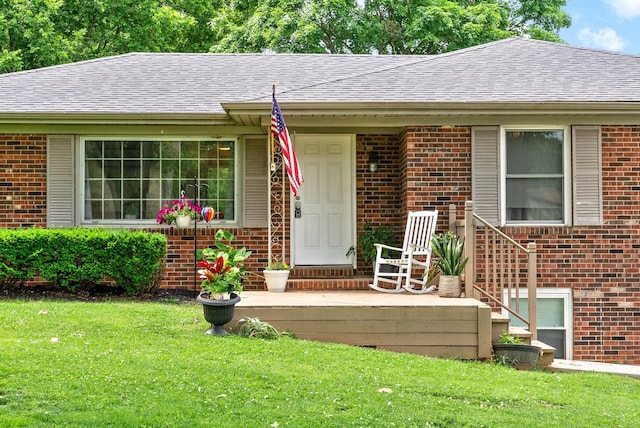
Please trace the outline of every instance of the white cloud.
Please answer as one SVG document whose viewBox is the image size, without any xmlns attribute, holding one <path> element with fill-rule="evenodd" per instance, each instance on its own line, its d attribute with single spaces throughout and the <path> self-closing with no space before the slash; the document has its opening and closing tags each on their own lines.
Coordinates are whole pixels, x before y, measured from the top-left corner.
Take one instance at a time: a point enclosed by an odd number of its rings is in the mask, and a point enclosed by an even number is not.
<svg viewBox="0 0 640 428">
<path fill-rule="evenodd" d="M 581 29 L 578 35 L 579 40 L 586 46 L 591 47 L 614 51 L 621 51 L 625 48 L 625 43 L 620 36 L 619 37 L 614 29 L 607 27 L 606 27 L 593 31 L 589 28 L 585 28 Z"/>
<path fill-rule="evenodd" d="M 604 2 L 610 6 L 614 11 L 615 14 L 622 18 L 631 19 L 635 18 L 640 17 L 640 0 L 604 0 Z"/>
</svg>

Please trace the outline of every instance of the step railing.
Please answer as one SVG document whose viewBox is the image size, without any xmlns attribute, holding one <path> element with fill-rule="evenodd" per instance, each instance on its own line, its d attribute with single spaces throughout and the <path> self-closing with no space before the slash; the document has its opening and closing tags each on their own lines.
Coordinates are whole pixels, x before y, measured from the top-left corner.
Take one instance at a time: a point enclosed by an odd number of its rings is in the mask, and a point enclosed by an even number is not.
<svg viewBox="0 0 640 428">
<path fill-rule="evenodd" d="M 465 238 L 465 257 L 470 258 L 464 270 L 465 296 L 481 299 L 485 298 L 492 307 L 505 310 L 524 323 L 533 335 L 532 339 L 537 340 L 536 308 L 537 286 L 537 255 L 535 242 L 531 242 L 525 247 L 473 212 L 473 201 L 465 201 L 465 218 L 462 224 L 456 221 L 455 205 L 450 207 L 450 230 Z M 524 314 L 522 302 L 526 297 L 527 312 Z M 526 296 L 521 291 L 526 288 Z"/>
</svg>

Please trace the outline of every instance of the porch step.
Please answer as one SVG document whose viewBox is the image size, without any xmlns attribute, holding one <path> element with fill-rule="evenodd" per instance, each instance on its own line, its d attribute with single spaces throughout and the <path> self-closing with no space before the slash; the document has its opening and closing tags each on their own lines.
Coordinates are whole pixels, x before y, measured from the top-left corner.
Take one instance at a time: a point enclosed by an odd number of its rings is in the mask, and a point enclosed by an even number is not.
<svg viewBox="0 0 640 428">
<path fill-rule="evenodd" d="M 356 276 L 356 270 L 350 265 L 331 265 L 327 266 L 297 266 L 291 270 L 289 279 L 308 279 L 313 278 L 320 279 L 333 278 L 352 277 Z"/>
<path fill-rule="evenodd" d="M 492 311 L 491 315 L 492 327 L 492 343 L 499 343 L 501 337 L 504 332 L 508 332 L 513 337 L 522 339 L 525 344 L 531 344 L 532 334 L 531 332 L 522 327 L 510 326 L 510 318 L 500 313 Z"/>
<path fill-rule="evenodd" d="M 531 332 L 521 327 L 511 326 L 509 324 L 509 317 L 497 312 L 491 312 L 492 326 L 492 343 L 498 343 L 503 332 L 508 331 L 512 336 L 521 338 L 526 343 L 541 348 L 541 355 L 539 358 L 537 367 L 544 368 L 551 366 L 554 361 L 555 348 L 538 340 L 533 340 Z"/>
<path fill-rule="evenodd" d="M 491 313 L 492 329 L 492 343 L 498 343 L 503 332 L 509 331 L 509 325 L 510 321 L 509 317 L 500 313 L 492 311 Z"/>
<path fill-rule="evenodd" d="M 554 357 L 556 348 L 537 340 L 532 340 L 531 343 L 533 346 L 537 346 L 541 348 L 541 354 L 538 360 L 537 366 L 542 368 L 549 367 L 554 361 Z"/>
<path fill-rule="evenodd" d="M 287 285 L 287 289 L 306 291 L 316 290 L 320 291 L 325 290 L 369 290 L 368 284 L 372 282 L 372 275 L 358 275 L 355 269 L 350 265 L 330 265 L 328 266 L 297 266 L 291 270 L 290 276 Z"/>
<path fill-rule="evenodd" d="M 319 290 L 317 291 L 326 290 L 369 290 L 368 284 L 371 284 L 371 278 L 367 277 L 347 277 L 333 276 L 335 277 L 323 278 L 289 278 L 287 285 L 287 289 L 298 290 Z"/>
<path fill-rule="evenodd" d="M 516 338 L 520 338 L 525 344 L 530 345 L 532 344 L 532 340 L 533 334 L 528 330 L 522 327 L 510 326 L 509 329 L 509 334 L 514 337 Z"/>
</svg>

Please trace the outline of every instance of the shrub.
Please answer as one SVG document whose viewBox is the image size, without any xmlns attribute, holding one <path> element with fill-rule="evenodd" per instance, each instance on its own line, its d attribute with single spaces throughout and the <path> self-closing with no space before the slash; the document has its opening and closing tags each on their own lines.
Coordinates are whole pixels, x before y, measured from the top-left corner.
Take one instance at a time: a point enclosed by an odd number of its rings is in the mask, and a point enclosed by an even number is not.
<svg viewBox="0 0 640 428">
<path fill-rule="evenodd" d="M 22 284 L 37 275 L 45 280 L 70 291 L 91 288 L 105 281 L 111 281 L 125 290 L 128 295 L 149 291 L 158 287 L 166 254 L 167 241 L 165 235 L 147 232 L 90 228 L 64 229 L 35 229 L 4 230 L 0 231 L 0 285 Z"/>
</svg>

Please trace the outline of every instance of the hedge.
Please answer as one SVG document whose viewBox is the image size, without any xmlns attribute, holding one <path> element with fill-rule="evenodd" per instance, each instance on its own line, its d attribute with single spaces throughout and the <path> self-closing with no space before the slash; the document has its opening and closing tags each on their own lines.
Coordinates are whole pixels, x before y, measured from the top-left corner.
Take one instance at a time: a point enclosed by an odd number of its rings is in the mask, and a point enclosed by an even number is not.
<svg viewBox="0 0 640 428">
<path fill-rule="evenodd" d="M 31 228 L 33 229 L 0 229 L 0 286 L 12 286 L 21 285 L 37 276 L 46 281 L 70 291 L 82 289 L 90 289 L 101 283 L 112 283 L 121 288 L 128 294 L 133 295 L 157 289 L 161 280 L 167 248 L 166 235 L 140 231 L 114 230 L 95 228 L 49 229 Z"/>
</svg>

